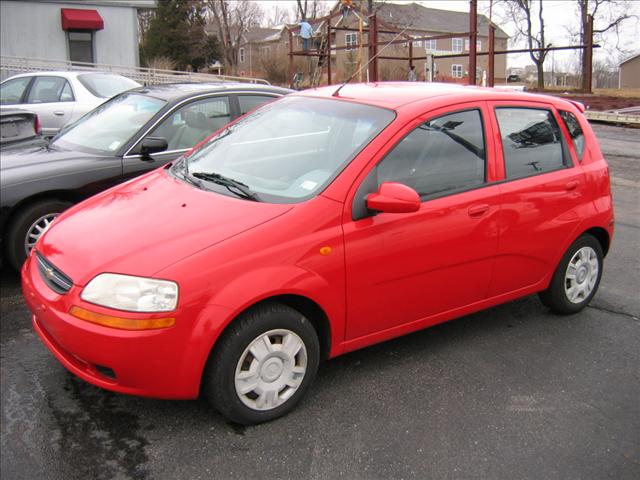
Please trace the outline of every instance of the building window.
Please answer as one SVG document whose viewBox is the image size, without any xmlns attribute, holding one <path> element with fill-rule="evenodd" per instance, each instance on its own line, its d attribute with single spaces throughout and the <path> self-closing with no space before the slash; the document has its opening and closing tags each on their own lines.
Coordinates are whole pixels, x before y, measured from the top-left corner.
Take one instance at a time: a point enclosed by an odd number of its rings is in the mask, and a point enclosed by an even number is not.
<svg viewBox="0 0 640 480">
<path fill-rule="evenodd" d="M 437 49 L 437 40 L 433 39 L 434 40 L 426 40 L 425 42 L 425 46 L 426 50 L 431 51 L 436 51 Z"/>
<path fill-rule="evenodd" d="M 245 50 L 244 48 L 240 48 L 239 51 L 239 63 L 244 63 L 245 61 Z"/>
<path fill-rule="evenodd" d="M 266 46 L 262 47 L 262 53 L 265 55 L 269 55 L 271 51 L 271 47 L 269 46 Z"/>
<path fill-rule="evenodd" d="M 93 32 L 89 31 L 68 31 L 67 33 L 69 52 L 69 60 L 73 62 L 94 63 L 94 39 Z"/>
<path fill-rule="evenodd" d="M 358 40 L 358 34 L 356 33 L 346 33 L 345 36 L 345 43 L 346 49 L 347 51 L 352 50 L 357 46 Z"/>
<path fill-rule="evenodd" d="M 477 40 L 476 43 L 476 51 L 481 51 L 482 49 L 482 42 L 481 40 Z M 465 39 L 465 51 L 469 51 L 469 47 L 470 43 L 469 39 Z"/>
<path fill-rule="evenodd" d="M 453 64 L 451 68 L 451 73 L 453 78 L 462 78 L 463 74 L 462 65 L 460 64 Z"/>
<path fill-rule="evenodd" d="M 463 50 L 463 39 L 461 38 L 453 38 L 452 41 L 452 51 L 456 53 L 461 53 Z"/>
</svg>

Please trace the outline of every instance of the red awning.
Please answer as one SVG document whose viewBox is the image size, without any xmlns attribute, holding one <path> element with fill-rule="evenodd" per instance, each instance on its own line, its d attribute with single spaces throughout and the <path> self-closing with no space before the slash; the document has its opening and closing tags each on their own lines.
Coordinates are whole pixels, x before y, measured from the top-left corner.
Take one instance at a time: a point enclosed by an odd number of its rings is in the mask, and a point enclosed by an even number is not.
<svg viewBox="0 0 640 480">
<path fill-rule="evenodd" d="M 104 27 L 104 22 L 97 10 L 79 9 L 71 9 L 63 8 L 61 10 L 62 30 L 102 30 Z"/>
</svg>

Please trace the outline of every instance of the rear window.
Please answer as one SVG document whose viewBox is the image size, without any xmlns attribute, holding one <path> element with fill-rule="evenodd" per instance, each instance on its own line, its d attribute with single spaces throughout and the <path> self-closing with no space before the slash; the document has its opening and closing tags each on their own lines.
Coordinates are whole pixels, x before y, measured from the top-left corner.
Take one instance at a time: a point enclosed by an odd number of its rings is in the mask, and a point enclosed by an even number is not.
<svg viewBox="0 0 640 480">
<path fill-rule="evenodd" d="M 543 173 L 559 169 L 564 167 L 564 160 L 560 129 L 553 116 L 551 111 L 543 109 L 501 107 L 496 109 L 496 116 L 498 121 L 502 142 L 507 179 L 519 178 Z"/>
<path fill-rule="evenodd" d="M 119 75 L 98 73 L 89 73 L 87 74 L 79 75 L 78 79 L 82 85 L 94 95 L 103 98 L 110 98 L 124 91 L 139 87 L 141 85 L 128 78 Z"/>
<path fill-rule="evenodd" d="M 581 161 L 584 149 L 585 141 L 583 132 L 577 119 L 572 113 L 565 111 L 559 111 L 560 115 L 564 122 L 570 135 L 573 144 L 577 154 L 578 160 Z"/>
</svg>

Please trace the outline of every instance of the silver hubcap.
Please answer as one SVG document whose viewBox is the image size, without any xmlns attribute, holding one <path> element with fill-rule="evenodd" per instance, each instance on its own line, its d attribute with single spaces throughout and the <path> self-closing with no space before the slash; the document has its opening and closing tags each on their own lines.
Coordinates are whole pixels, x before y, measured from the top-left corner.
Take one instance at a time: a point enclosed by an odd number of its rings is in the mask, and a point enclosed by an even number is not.
<svg viewBox="0 0 640 480">
<path fill-rule="evenodd" d="M 28 228 L 24 243 L 25 253 L 28 255 L 38 240 L 42 235 L 50 226 L 53 221 L 60 213 L 50 213 L 40 217 Z"/>
<path fill-rule="evenodd" d="M 285 403 L 295 392 L 301 384 L 305 375 L 307 364 L 307 353 L 305 345 L 299 336 L 290 330 L 282 329 L 276 329 L 262 334 L 252 341 L 242 354 L 238 362 L 235 373 L 235 389 L 241 401 L 251 409 L 263 411 L 273 409 Z"/>
<path fill-rule="evenodd" d="M 595 251 L 590 247 L 583 247 L 577 251 L 571 259 L 568 265 L 565 276 L 565 292 L 569 301 L 576 304 L 584 301 L 594 290 L 598 276 L 599 268 L 598 259 Z"/>
</svg>

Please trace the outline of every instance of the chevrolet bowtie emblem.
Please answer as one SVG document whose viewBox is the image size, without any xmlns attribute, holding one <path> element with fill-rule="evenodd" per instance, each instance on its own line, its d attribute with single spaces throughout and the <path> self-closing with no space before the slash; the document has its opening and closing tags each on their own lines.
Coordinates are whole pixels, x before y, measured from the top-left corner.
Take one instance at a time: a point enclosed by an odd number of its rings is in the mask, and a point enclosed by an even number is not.
<svg viewBox="0 0 640 480">
<path fill-rule="evenodd" d="M 44 267 L 44 273 L 46 278 L 50 280 L 53 280 L 55 277 L 53 269 L 49 267 Z"/>
</svg>

